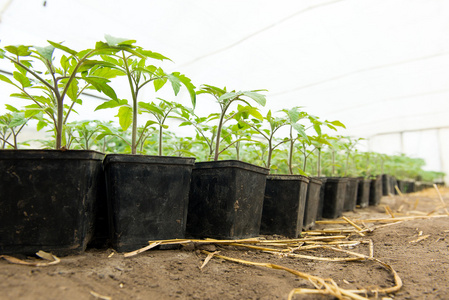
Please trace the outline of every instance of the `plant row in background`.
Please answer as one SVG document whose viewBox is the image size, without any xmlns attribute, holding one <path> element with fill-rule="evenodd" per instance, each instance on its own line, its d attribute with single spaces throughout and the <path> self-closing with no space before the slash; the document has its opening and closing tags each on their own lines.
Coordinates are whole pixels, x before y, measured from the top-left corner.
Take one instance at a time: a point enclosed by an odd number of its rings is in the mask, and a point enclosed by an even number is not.
<svg viewBox="0 0 449 300">
<path fill-rule="evenodd" d="M 6 103 L 8 112 L 0 117 L 0 138 L 2 149 L 17 149 L 27 145 L 18 144 L 18 137 L 28 123 L 37 123 L 37 131 L 46 128 L 54 137 L 41 143 L 41 148 L 58 150 L 0 150 L 0 167 L 2 171 L 0 209 L 0 227 L 8 228 L 0 245 L 0 252 L 28 252 L 39 247 L 65 254 L 84 250 L 92 235 L 92 227 L 107 234 L 118 251 L 128 251 L 144 245 L 148 240 L 182 238 L 186 235 L 231 239 L 257 236 L 262 231 L 296 237 L 322 213 L 324 217 L 338 218 L 344 208 L 344 197 L 352 199 L 348 209 L 354 209 L 359 181 L 352 177 L 376 178 L 365 181 L 374 188 L 369 203 L 376 206 L 380 198 L 378 174 L 389 172 L 398 178 L 415 177 L 431 180 L 442 174 L 422 172 L 422 161 L 400 156 L 388 156 L 355 150 L 358 140 L 337 136 L 329 136 L 326 132 L 345 127 L 340 121 L 328 121 L 307 113 L 300 107 L 287 108 L 277 112 L 268 111 L 265 115 L 260 110 L 266 103 L 265 90 L 235 91 L 204 84 L 197 89 L 188 77 L 178 72 L 167 73 L 153 62 L 168 61 L 167 57 L 135 45 L 135 41 L 106 36 L 106 42 L 97 42 L 93 49 L 76 51 L 58 43 L 50 42 L 48 47 L 8 46 L 0 50 L 0 57 L 11 62 L 16 69 L 11 76 L 0 75 L 0 80 L 15 87 L 18 91 L 13 97 L 28 100 L 30 104 L 19 108 Z M 83 96 L 87 90 L 94 90 L 109 98 L 95 110 L 114 110 L 118 123 L 91 120 L 71 122 L 69 118 L 83 102 Z M 171 99 L 142 99 L 142 90 L 151 85 L 156 92 L 170 84 L 175 96 L 184 88 L 190 97 L 191 108 Z M 169 119 L 175 119 L 177 126 L 191 128 L 192 136 L 180 137 L 169 130 Z M 211 102 L 207 106 L 212 112 L 205 116 L 196 114 L 197 96 Z M 127 99 L 118 98 L 117 90 L 127 86 Z M 285 232 L 275 232 L 280 224 L 287 228 Z M 351 197 L 346 197 L 346 190 L 351 191 Z"/>
<path fill-rule="evenodd" d="M 360 151 L 354 145 L 361 140 L 343 136 L 315 135 L 297 135 L 293 144 L 291 137 L 277 138 L 261 130 L 257 131 L 251 128 L 239 127 L 239 123 L 222 127 L 222 148 L 219 152 L 222 159 L 235 159 L 250 162 L 263 167 L 270 167 L 272 174 L 300 174 L 310 176 L 331 176 L 368 177 L 380 174 L 390 174 L 400 180 L 411 179 L 427 182 L 441 181 L 445 173 L 424 170 L 425 160 L 418 158 L 412 158 L 403 154 L 393 155 Z M 206 123 L 213 117 L 198 117 L 192 113 L 191 109 L 186 108 L 177 103 L 161 100 L 159 104 L 151 103 L 147 105 L 155 116 L 156 121 L 148 121 L 148 125 L 136 128 L 138 140 L 136 149 L 138 154 L 195 157 L 197 162 L 210 160 L 215 150 L 212 140 L 216 134 L 217 126 Z M 86 121 L 68 122 L 65 126 L 65 149 L 95 150 L 105 153 L 131 153 L 131 132 L 115 125 L 112 121 Z M 21 131 L 33 117 L 25 117 L 25 110 L 19 110 L 8 104 L 9 112 L 0 116 L 0 133 L 1 149 L 11 149 L 30 148 L 30 144 L 37 145 L 44 149 L 50 149 L 54 144 L 54 139 L 23 141 L 19 143 L 17 139 Z M 193 126 L 197 133 L 194 137 L 180 136 L 167 129 L 166 121 L 168 109 L 175 116 L 186 119 L 182 124 Z"/>
</svg>

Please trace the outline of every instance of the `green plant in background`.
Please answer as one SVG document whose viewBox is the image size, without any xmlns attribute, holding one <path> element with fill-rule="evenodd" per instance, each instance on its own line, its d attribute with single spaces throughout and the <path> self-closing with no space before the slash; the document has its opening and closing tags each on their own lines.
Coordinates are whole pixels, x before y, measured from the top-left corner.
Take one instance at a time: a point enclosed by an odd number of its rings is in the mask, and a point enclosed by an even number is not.
<svg viewBox="0 0 449 300">
<path fill-rule="evenodd" d="M 180 110 L 185 109 L 183 105 L 174 102 L 170 102 L 160 98 L 158 98 L 160 102 L 157 104 L 153 102 L 149 103 L 141 102 L 138 103 L 140 109 L 143 112 L 151 114 L 158 121 L 153 121 L 151 120 L 147 121 L 146 127 L 153 125 L 159 126 L 158 145 L 158 155 L 161 156 L 163 152 L 163 129 L 167 129 L 168 125 L 164 124 L 167 118 L 171 118 L 170 114 L 175 112 L 178 108 Z"/>
<path fill-rule="evenodd" d="M 110 64 L 121 75 L 126 76 L 129 84 L 131 95 L 131 104 L 125 99 L 113 99 L 98 106 L 96 110 L 111 108 L 119 108 L 117 116 L 121 127 L 125 132 L 132 125 L 131 142 L 131 153 L 136 155 L 138 140 L 137 134 L 139 107 L 138 99 L 139 93 L 147 84 L 152 83 L 156 92 L 162 88 L 170 80 L 175 95 L 178 94 L 182 84 L 186 87 L 190 95 L 193 107 L 195 107 L 196 101 L 195 87 L 189 78 L 178 72 L 166 73 L 159 67 L 148 63 L 149 59 L 163 61 L 169 59 L 161 54 L 147 50 L 135 45 L 136 41 L 127 39 L 117 38 L 105 35 L 106 42 L 97 42 L 96 48 L 106 52 L 101 56 L 103 60 Z M 139 139 L 143 138 L 140 135 Z"/>
<path fill-rule="evenodd" d="M 276 148 L 283 144 L 289 141 L 289 139 L 284 139 L 278 142 L 275 139 L 275 135 L 278 130 L 287 124 L 287 119 L 285 118 L 273 117 L 270 109 L 266 116 L 262 120 L 258 119 L 253 119 L 251 123 L 244 120 L 240 120 L 255 130 L 266 142 L 267 146 L 264 145 L 262 150 L 263 152 L 267 151 L 267 155 L 266 162 L 264 162 L 266 168 L 270 169 L 273 152 Z M 263 128 L 264 123 L 268 123 L 268 128 Z M 263 145 L 262 143 L 258 143 L 259 145 Z"/>
<path fill-rule="evenodd" d="M 13 79 L 0 74 L 0 80 L 16 87 L 21 92 L 12 94 L 11 96 L 29 100 L 33 104 L 26 106 L 25 117 L 29 117 L 42 113 L 49 121 L 38 121 L 38 130 L 48 123 L 52 124 L 55 135 L 55 143 L 54 148 L 59 149 L 63 147 L 65 126 L 70 114 L 74 109 L 75 104 L 82 104 L 81 95 L 86 89 L 94 89 L 103 93 L 115 101 L 119 101 L 114 91 L 109 85 L 110 79 L 118 75 L 110 64 L 97 59 L 98 55 L 104 53 L 104 49 L 88 49 L 80 51 L 76 51 L 58 43 L 48 41 L 50 45 L 42 47 L 22 45 L 16 46 L 7 46 L 0 50 L 0 58 L 6 59 L 13 63 L 16 70 L 13 74 Z M 56 49 L 63 51 L 58 64 L 54 53 Z M 71 100 L 67 105 L 66 101 L 67 97 Z"/>
<path fill-rule="evenodd" d="M 203 85 L 197 93 L 198 94 L 210 94 L 216 101 L 219 104 L 220 110 L 218 117 L 218 121 L 216 134 L 211 141 L 211 145 L 215 145 L 214 154 L 214 161 L 217 161 L 220 153 L 220 146 L 222 129 L 224 124 L 229 121 L 241 118 L 242 114 L 247 114 L 251 115 L 257 119 L 262 119 L 262 116 L 255 107 L 252 107 L 248 100 L 252 100 L 263 107 L 266 102 L 265 95 L 258 93 L 266 90 L 261 90 L 241 91 L 237 92 L 235 91 L 227 92 L 226 88 L 222 89 L 211 85 Z M 248 106 L 239 106 L 237 112 L 227 115 L 227 111 L 234 102 L 243 102 Z M 214 118 L 208 118 L 211 120 Z"/>
<path fill-rule="evenodd" d="M 32 117 L 25 117 L 25 112 L 21 111 L 10 105 L 6 105 L 6 109 L 11 111 L 0 116 L 0 135 L 1 149 L 4 149 L 8 146 L 14 149 L 18 149 L 18 136 L 31 118 Z M 10 138 L 12 141 L 10 142 Z"/>
</svg>

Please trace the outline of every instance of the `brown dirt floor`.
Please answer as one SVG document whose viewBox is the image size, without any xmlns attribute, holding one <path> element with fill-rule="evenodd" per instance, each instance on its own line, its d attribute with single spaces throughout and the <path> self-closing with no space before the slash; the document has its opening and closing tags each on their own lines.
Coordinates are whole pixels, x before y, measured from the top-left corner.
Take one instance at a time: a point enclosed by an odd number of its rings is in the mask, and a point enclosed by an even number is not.
<svg viewBox="0 0 449 300">
<path fill-rule="evenodd" d="M 393 218 L 386 212 L 385 205 L 389 206 L 396 219 L 408 216 L 424 217 L 429 215 L 433 218 L 421 219 L 412 218 L 406 221 L 396 223 L 385 221 L 357 223 L 362 228 L 376 228 L 371 232 L 366 232 L 365 236 L 357 235 L 355 227 L 348 224 L 318 224 L 315 229 L 343 228 L 350 231 L 342 241 L 373 241 L 374 258 L 391 266 L 402 280 L 402 286 L 395 294 L 375 293 L 376 289 L 389 288 L 396 285 L 392 273 L 376 261 L 368 259 L 341 262 L 289 257 L 235 246 L 205 245 L 188 246 L 177 250 L 151 250 L 127 258 L 111 249 L 105 250 L 89 249 L 82 255 L 62 257 L 59 264 L 42 267 L 18 265 L 0 259 L 0 299 L 199 299 L 287 299 L 290 292 L 296 288 L 315 289 L 311 282 L 283 270 L 272 269 L 261 266 L 245 265 L 215 257 L 210 260 L 204 268 L 200 269 L 206 257 L 200 250 L 220 251 L 220 255 L 256 262 L 274 264 L 315 276 L 332 279 L 340 288 L 348 290 L 365 289 L 375 292 L 359 294 L 370 299 L 449 299 L 449 217 L 433 217 L 446 214 L 435 189 L 429 189 L 421 192 L 399 196 L 384 196 L 380 205 L 345 213 L 350 220 Z M 321 248 L 307 251 L 299 248 L 294 253 L 316 257 L 350 257 L 346 254 Z M 356 246 L 341 248 L 369 256 L 369 244 L 361 244 Z M 329 295 L 294 295 L 292 299 L 336 299 Z M 445 203 L 449 203 L 449 188 L 440 188 Z M 29 262 L 43 261 L 36 258 L 25 258 Z M 271 236 L 264 239 L 276 239 Z"/>
</svg>

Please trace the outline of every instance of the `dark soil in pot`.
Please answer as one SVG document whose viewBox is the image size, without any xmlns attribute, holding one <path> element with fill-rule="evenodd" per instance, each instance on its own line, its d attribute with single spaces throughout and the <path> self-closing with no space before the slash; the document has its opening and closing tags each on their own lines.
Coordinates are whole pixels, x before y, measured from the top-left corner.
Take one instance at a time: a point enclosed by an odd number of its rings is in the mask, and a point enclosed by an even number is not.
<svg viewBox="0 0 449 300">
<path fill-rule="evenodd" d="M 369 206 L 370 192 L 371 181 L 370 179 L 366 179 L 360 178 L 358 184 L 357 201 L 357 205 L 359 205 L 361 209 L 362 208 Z"/>
<path fill-rule="evenodd" d="M 0 155 L 0 168 L 1 172 L 0 187 L 0 254 L 33 254 L 40 250 L 51 252 L 56 255 L 78 254 L 84 251 L 92 235 L 93 230 L 95 202 L 99 193 L 98 187 L 103 175 L 102 168 L 103 153 L 91 151 L 70 150 L 66 151 L 52 150 L 1 150 Z"/>
<path fill-rule="evenodd" d="M 355 210 L 357 202 L 358 186 L 358 178 L 346 178 L 348 179 L 345 198 L 343 211 L 351 211 Z"/>
<path fill-rule="evenodd" d="M 373 205 L 375 206 L 379 205 L 382 195 L 382 176 L 378 175 L 375 179 L 371 179 L 370 188 L 370 194 L 369 201 L 369 205 Z"/>
<path fill-rule="evenodd" d="M 326 178 L 323 207 L 323 211 L 322 214 L 324 218 L 328 218 L 333 219 L 337 218 L 341 216 L 343 211 L 346 193 L 348 178 L 331 177 Z"/>
<path fill-rule="evenodd" d="M 228 239 L 235 239 L 259 236 L 266 180 L 269 170 L 252 164 L 234 160 L 224 160 L 222 161 L 200 162 L 195 164 L 192 174 L 187 223 L 187 236 L 202 238 L 206 237 Z"/>
<path fill-rule="evenodd" d="M 303 225 L 304 213 L 307 192 L 307 188 L 309 181 L 307 177 L 299 175 L 268 175 L 266 181 L 265 195 L 264 200 L 260 231 L 261 234 L 271 235 L 275 234 L 293 238 L 297 238 L 301 233 Z"/>
<path fill-rule="evenodd" d="M 320 200 L 320 194 L 322 183 L 321 179 L 315 178 L 309 178 L 309 182 L 307 190 L 304 214 L 303 229 L 308 230 L 312 229 L 315 225 L 316 217 L 317 217 Z"/>
<path fill-rule="evenodd" d="M 185 238 L 185 232 L 189 187 L 194 158 L 136 155 L 112 154 L 106 156 L 104 163 L 107 186 L 107 192 L 110 220 L 110 226 L 113 247 L 120 252 L 135 250 L 147 245 L 149 240 Z"/>
</svg>

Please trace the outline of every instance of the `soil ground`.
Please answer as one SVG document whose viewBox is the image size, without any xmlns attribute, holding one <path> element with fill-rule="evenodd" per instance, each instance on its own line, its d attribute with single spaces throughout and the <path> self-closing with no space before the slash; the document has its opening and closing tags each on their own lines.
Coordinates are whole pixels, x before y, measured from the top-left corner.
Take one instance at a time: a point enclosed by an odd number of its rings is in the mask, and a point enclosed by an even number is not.
<svg viewBox="0 0 449 300">
<path fill-rule="evenodd" d="M 245 265 L 213 257 L 202 270 L 201 267 L 207 256 L 201 250 L 220 251 L 220 255 L 255 262 L 276 264 L 311 275 L 333 279 L 339 287 L 350 290 L 361 289 L 375 290 L 395 286 L 393 274 L 378 262 L 371 260 L 347 261 L 341 262 L 289 257 L 241 247 L 213 245 L 196 245 L 174 250 L 150 250 L 128 258 L 110 249 L 89 249 L 82 255 L 62 257 L 59 264 L 43 267 L 28 266 L 13 264 L 0 259 L 0 299 L 199 299 L 287 299 L 291 290 L 297 288 L 315 289 L 309 281 L 282 270 L 272 269 L 261 266 Z M 315 229 L 346 228 L 349 233 L 342 232 L 345 237 L 344 241 L 373 241 L 374 257 L 391 266 L 402 280 L 402 287 L 394 294 L 377 293 L 361 294 L 372 299 L 449 299 L 449 217 L 434 217 L 445 213 L 435 189 L 430 189 L 421 192 L 399 196 L 384 196 L 379 206 L 360 209 L 343 214 L 352 221 L 393 217 L 385 211 L 387 204 L 396 219 L 407 216 L 432 217 L 425 219 L 412 218 L 398 223 L 374 221 L 356 224 L 375 229 L 364 236 L 357 235 L 355 227 L 348 224 L 318 224 Z M 294 253 L 316 257 L 349 257 L 345 254 L 320 248 L 307 251 L 299 249 Z M 292 299 L 335 299 L 333 295 L 295 295 Z M 368 255 L 370 250 L 367 243 L 348 248 L 341 248 Z M 449 189 L 442 187 L 443 200 L 449 204 Z M 35 258 L 25 258 L 28 262 L 39 261 Z M 264 239 L 279 238 L 270 236 Z"/>
</svg>

